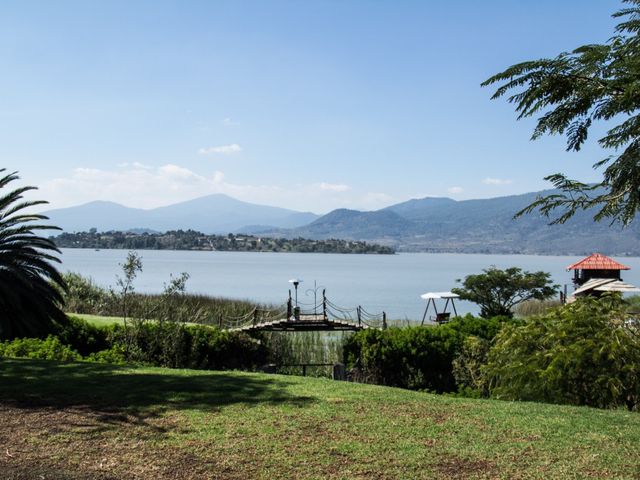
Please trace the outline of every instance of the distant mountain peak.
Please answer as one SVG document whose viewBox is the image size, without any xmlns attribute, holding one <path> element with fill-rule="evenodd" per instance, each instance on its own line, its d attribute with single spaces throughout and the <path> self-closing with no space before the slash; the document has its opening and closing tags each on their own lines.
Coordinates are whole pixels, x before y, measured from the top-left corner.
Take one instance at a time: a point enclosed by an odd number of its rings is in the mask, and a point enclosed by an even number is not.
<svg viewBox="0 0 640 480">
<path fill-rule="evenodd" d="M 274 228 L 291 228 L 307 224 L 319 217 L 315 214 L 244 202 L 224 194 L 213 194 L 173 204 L 146 210 L 126 207 L 114 202 L 96 201 L 74 207 L 50 210 L 44 213 L 49 216 L 52 224 L 59 226 L 65 231 L 70 232 L 85 231 L 95 227 L 100 231 L 115 230 L 148 229 L 161 232 L 170 230 L 193 229 L 209 234 L 218 233 L 230 233 L 239 231 L 248 225 L 265 225 Z"/>
</svg>

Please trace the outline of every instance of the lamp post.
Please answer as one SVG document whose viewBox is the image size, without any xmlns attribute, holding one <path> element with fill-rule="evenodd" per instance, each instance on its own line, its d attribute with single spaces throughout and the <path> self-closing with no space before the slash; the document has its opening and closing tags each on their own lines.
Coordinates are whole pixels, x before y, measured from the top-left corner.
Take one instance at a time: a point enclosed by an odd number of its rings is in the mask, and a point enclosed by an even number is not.
<svg viewBox="0 0 640 480">
<path fill-rule="evenodd" d="M 300 311 L 298 304 L 297 293 L 299 284 L 302 283 L 302 279 L 297 279 L 293 278 L 295 279 L 290 279 L 288 282 L 294 285 L 295 293 L 295 302 L 294 313 L 294 317 L 297 321 L 299 319 Z"/>
<path fill-rule="evenodd" d="M 299 284 L 303 282 L 303 280 L 299 279 L 292 279 L 288 281 L 288 282 L 294 285 L 295 291 L 295 306 L 298 307 L 298 303 L 297 294 Z"/>
</svg>

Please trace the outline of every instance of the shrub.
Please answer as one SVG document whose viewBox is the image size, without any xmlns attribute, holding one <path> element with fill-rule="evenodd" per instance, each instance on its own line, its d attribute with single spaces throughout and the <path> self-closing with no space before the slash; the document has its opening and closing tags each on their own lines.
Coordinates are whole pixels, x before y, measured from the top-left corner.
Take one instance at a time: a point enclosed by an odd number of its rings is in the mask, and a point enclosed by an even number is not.
<svg viewBox="0 0 640 480">
<path fill-rule="evenodd" d="M 461 349 L 457 356 L 453 361 L 452 370 L 459 392 L 467 396 L 479 397 L 488 395 L 486 378 L 483 374 L 482 369 L 486 363 L 490 345 L 489 341 L 478 336 L 470 335 L 464 339 Z"/>
<path fill-rule="evenodd" d="M 120 346 L 113 346 L 111 348 L 92 353 L 84 359 L 91 362 L 103 363 L 118 364 L 126 364 L 127 362 L 125 353 L 124 349 Z"/>
<path fill-rule="evenodd" d="M 46 339 L 32 338 L 24 338 L 7 341 L 0 343 L 0 357 L 12 357 L 49 360 L 66 361 L 74 361 L 81 360 L 81 355 L 70 347 L 64 344 L 56 337 L 49 335 Z"/>
<path fill-rule="evenodd" d="M 109 348 L 109 344 L 107 338 L 109 327 L 98 327 L 91 324 L 80 318 L 72 316 L 68 316 L 69 322 L 64 326 L 59 328 L 56 335 L 62 342 L 80 353 L 84 357 L 102 350 Z"/>
<path fill-rule="evenodd" d="M 453 361 L 462 349 L 465 337 L 472 335 L 489 340 L 498 332 L 506 319 L 499 317 L 487 320 L 468 315 L 441 326 L 428 326 L 397 328 L 390 328 L 386 330 L 361 330 L 345 341 L 344 356 L 349 367 L 357 367 L 361 372 L 363 379 L 369 382 L 405 388 L 443 392 L 453 392 L 457 390 L 456 380 L 453 374 Z"/>
<path fill-rule="evenodd" d="M 637 323 L 633 323 L 625 312 L 626 306 L 618 297 L 606 297 L 601 299 L 585 298 L 543 316 L 530 318 L 520 326 L 506 326 L 496 338 L 495 344 L 490 351 L 484 372 L 489 380 L 490 392 L 493 397 L 512 400 L 525 400 L 586 405 L 603 408 L 625 406 L 629 409 L 638 409 L 640 398 L 640 334 Z"/>
<path fill-rule="evenodd" d="M 68 272 L 63 275 L 64 280 L 67 285 L 67 292 L 64 293 L 66 311 L 75 313 L 105 315 L 110 314 L 118 308 L 118 303 L 114 294 L 96 285 L 91 279 L 74 272 Z"/>
<path fill-rule="evenodd" d="M 267 362 L 267 353 L 265 347 L 244 333 L 223 331 L 214 327 L 194 325 L 186 325 L 174 322 L 146 322 L 136 321 L 127 329 L 120 325 L 114 325 L 108 332 L 108 340 L 111 345 L 128 351 L 127 358 L 130 361 L 159 366 L 174 368 L 217 369 L 253 369 Z M 128 337 L 128 349 L 124 348 Z"/>
</svg>

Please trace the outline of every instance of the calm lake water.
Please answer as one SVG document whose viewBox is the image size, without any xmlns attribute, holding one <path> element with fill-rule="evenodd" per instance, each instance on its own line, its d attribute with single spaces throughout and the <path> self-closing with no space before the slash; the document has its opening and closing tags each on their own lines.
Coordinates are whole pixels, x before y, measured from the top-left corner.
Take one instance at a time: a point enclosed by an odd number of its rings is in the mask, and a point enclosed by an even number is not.
<svg viewBox="0 0 640 480">
<path fill-rule="evenodd" d="M 359 255 L 337 254 L 164 251 L 139 251 L 143 262 L 143 270 L 135 281 L 136 290 L 140 292 L 160 292 L 171 275 L 186 272 L 191 276 L 186 286 L 189 292 L 217 296 L 248 299 L 264 303 L 285 304 L 290 286 L 288 279 L 301 277 L 304 281 L 299 288 L 299 301 L 312 304 L 314 280 L 327 289 L 327 296 L 333 303 L 346 307 L 361 305 L 372 314 L 385 310 L 389 317 L 395 319 L 421 319 L 426 303 L 419 296 L 427 291 L 446 291 L 456 286 L 456 280 L 493 265 L 502 268 L 516 266 L 525 270 L 550 272 L 555 283 L 568 286 L 569 292 L 573 289 L 571 282 L 572 272 L 567 272 L 564 268 L 582 258 L 575 256 L 553 256 L 407 253 L 392 255 Z M 114 286 L 128 251 L 122 250 L 63 249 L 62 270 L 77 272 L 90 277 L 101 286 Z M 623 280 L 640 286 L 640 257 L 615 258 L 622 263 L 631 267 L 630 271 L 623 272 Z M 458 302 L 458 313 L 477 313 L 477 306 L 467 302 Z"/>
</svg>

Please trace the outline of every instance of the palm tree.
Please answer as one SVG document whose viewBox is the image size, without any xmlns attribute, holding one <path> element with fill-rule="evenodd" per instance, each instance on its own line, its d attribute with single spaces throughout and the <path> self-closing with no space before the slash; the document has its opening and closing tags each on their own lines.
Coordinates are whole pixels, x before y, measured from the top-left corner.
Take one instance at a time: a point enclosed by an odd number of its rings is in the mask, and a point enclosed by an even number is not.
<svg viewBox="0 0 640 480">
<path fill-rule="evenodd" d="M 54 242 L 33 232 L 40 230 L 60 229 L 35 222 L 49 219 L 45 215 L 24 213 L 24 209 L 48 203 L 44 201 L 28 201 L 23 199 L 23 194 L 37 187 L 27 186 L 4 193 L 4 189 L 12 182 L 18 179 L 17 171 L 0 177 L 0 339 L 39 336 L 54 331 L 56 324 L 66 324 L 66 317 L 61 308 L 64 302 L 62 293 L 66 288 L 64 281 L 52 262 L 61 263 L 55 254 L 60 252 Z M 1 168 L 0 175 L 7 169 Z"/>
</svg>

